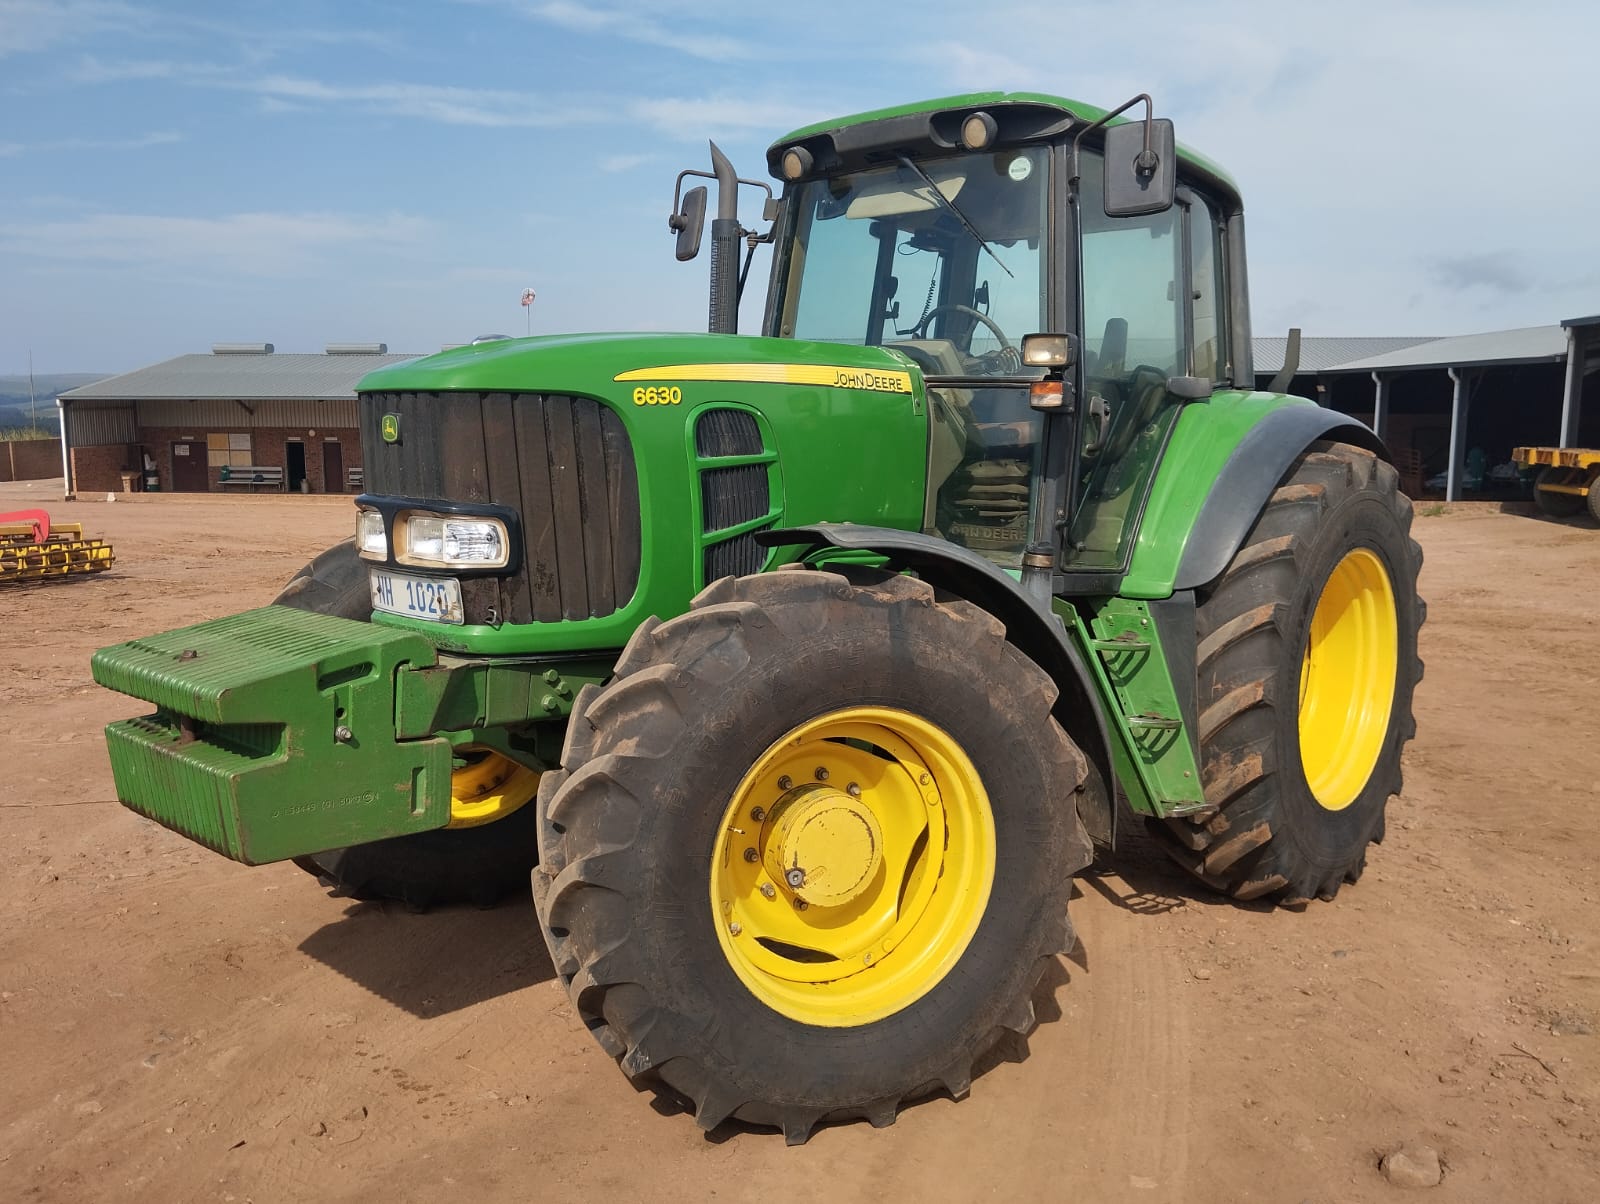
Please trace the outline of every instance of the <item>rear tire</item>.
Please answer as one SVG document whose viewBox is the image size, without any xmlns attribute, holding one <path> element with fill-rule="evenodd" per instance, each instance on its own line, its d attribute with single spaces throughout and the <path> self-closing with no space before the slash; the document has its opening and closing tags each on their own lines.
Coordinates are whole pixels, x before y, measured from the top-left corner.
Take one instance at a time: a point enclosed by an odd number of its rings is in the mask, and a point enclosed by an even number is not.
<svg viewBox="0 0 1600 1204">
<path fill-rule="evenodd" d="M 537 854 L 537 821 L 534 806 L 529 802 L 498 821 L 474 827 L 435 830 L 296 857 L 294 863 L 323 882 L 335 896 L 363 899 L 393 899 L 419 911 L 435 905 L 469 903 L 487 909 L 511 894 L 525 892 Z M 275 600 L 275 604 L 360 621 L 370 620 L 371 610 L 367 571 L 351 539 L 323 552 L 294 576 Z"/>
<path fill-rule="evenodd" d="M 1597 523 L 1600 523 L 1600 472 L 1589 478 L 1588 485 L 1589 491 L 1586 497 L 1587 509 L 1590 518 Z"/>
<path fill-rule="evenodd" d="M 1544 467 L 1540 472 L 1535 482 L 1534 501 L 1537 509 L 1544 515 L 1554 518 L 1565 518 L 1577 515 L 1584 509 L 1585 499 L 1572 494 L 1548 492 L 1538 486 L 1547 483 L 1571 483 L 1571 473 L 1567 470 L 1554 467 Z M 1596 503 L 1594 491 L 1587 496 L 1590 513 L 1600 521 L 1600 514 L 1595 513 L 1600 503 Z"/>
<path fill-rule="evenodd" d="M 1368 843 L 1383 839 L 1386 800 L 1401 790 L 1401 750 L 1415 734 L 1411 695 L 1423 672 L 1416 641 L 1426 608 L 1415 590 L 1423 554 L 1410 535 L 1412 503 L 1398 491 L 1395 469 L 1357 446 L 1319 442 L 1301 456 L 1283 479 L 1228 568 L 1199 602 L 1197 612 L 1200 752 L 1208 811 L 1150 823 L 1169 853 L 1200 880 L 1241 900 L 1274 896 L 1288 905 L 1333 896 L 1363 871 Z M 1349 645 L 1330 645 L 1331 670 L 1316 678 L 1307 664 L 1316 619 L 1321 641 L 1329 621 L 1350 614 Z M 1340 677 L 1344 695 L 1318 704 L 1317 682 Z M 1377 713 L 1393 683 L 1386 714 Z"/>
<path fill-rule="evenodd" d="M 1011 644 L 998 620 L 968 603 L 939 597 L 925 581 L 866 570 L 794 571 L 718 581 L 679 618 L 638 628 L 606 689 L 586 687 L 575 702 L 561 772 L 547 774 L 539 794 L 541 865 L 534 875 L 535 901 L 554 965 L 583 1020 L 632 1081 L 688 1100 L 705 1130 L 730 1117 L 782 1129 L 791 1144 L 803 1142 L 823 1119 L 865 1117 L 875 1125 L 891 1124 L 902 1102 L 939 1090 L 965 1095 L 975 1059 L 1009 1032 L 1025 1035 L 1033 1026 L 1032 992 L 1048 960 L 1075 944 L 1066 910 L 1072 875 L 1091 855 L 1074 803 L 1086 762 L 1051 716 L 1055 685 Z M 957 822 L 928 837 L 965 782 L 928 756 L 919 779 L 944 801 L 929 802 L 913 872 L 872 878 L 860 913 L 908 915 L 919 890 L 931 891 L 950 924 L 908 928 L 879 958 L 836 955 L 829 943 L 857 899 L 800 905 L 809 883 L 781 870 L 753 888 L 797 795 L 829 781 L 840 831 L 866 812 L 888 817 L 892 784 L 909 762 L 890 756 L 895 718 L 943 738 L 980 781 L 991 882 L 952 899 L 967 848 Z M 879 746 L 835 729 L 799 755 L 803 732 L 870 708 L 887 717 Z M 877 747 L 867 770 L 804 773 L 798 763 L 764 795 L 750 792 L 789 755 L 846 762 Z M 869 993 L 904 980 L 917 986 L 884 1008 L 858 1003 Z M 744 872 L 750 892 L 734 902 L 720 890 Z M 768 978 L 756 963 L 775 955 L 794 959 Z"/>
</svg>

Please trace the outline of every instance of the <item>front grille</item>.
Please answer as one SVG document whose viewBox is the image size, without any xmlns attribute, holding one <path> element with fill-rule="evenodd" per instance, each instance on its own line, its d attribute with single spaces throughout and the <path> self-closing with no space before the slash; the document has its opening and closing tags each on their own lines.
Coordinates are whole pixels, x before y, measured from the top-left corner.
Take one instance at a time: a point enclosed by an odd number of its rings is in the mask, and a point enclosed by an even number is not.
<svg viewBox="0 0 1600 1204">
<path fill-rule="evenodd" d="M 704 470 L 701 479 L 703 531 L 708 533 L 724 530 L 764 516 L 769 510 L 768 470 L 764 464 Z"/>
<path fill-rule="evenodd" d="M 631 599 L 638 585 L 641 551 L 641 521 L 638 482 L 630 439 L 617 413 L 592 398 L 556 394 L 447 392 L 361 394 L 360 411 L 367 489 L 374 494 L 465 502 L 489 502 L 514 508 L 521 516 L 524 544 L 523 564 L 515 576 L 462 581 L 467 623 L 577 620 L 613 614 Z M 386 413 L 398 417 L 398 442 L 384 443 L 380 429 Z"/>
</svg>

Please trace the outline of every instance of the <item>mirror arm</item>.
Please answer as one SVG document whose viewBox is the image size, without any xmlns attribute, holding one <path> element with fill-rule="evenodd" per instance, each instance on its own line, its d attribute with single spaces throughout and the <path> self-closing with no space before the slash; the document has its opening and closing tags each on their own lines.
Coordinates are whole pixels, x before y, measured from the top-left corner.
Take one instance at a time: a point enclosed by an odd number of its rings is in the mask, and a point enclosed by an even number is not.
<svg viewBox="0 0 1600 1204">
<path fill-rule="evenodd" d="M 1144 148 L 1139 157 L 1138 167 L 1146 174 L 1153 172 L 1158 164 L 1152 147 L 1153 113 L 1153 101 L 1149 94 L 1141 93 L 1114 109 L 1107 112 L 1099 119 L 1080 130 L 1072 141 L 1069 183 L 1074 189 L 1080 177 L 1080 144 L 1086 135 L 1109 124 L 1111 120 L 1143 101 L 1146 108 L 1144 123 Z"/>
</svg>

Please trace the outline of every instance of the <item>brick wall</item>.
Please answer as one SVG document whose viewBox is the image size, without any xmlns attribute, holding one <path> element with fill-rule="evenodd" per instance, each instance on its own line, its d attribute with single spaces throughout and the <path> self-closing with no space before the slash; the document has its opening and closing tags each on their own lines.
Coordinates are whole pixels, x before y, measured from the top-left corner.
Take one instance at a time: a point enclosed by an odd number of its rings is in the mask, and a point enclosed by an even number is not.
<svg viewBox="0 0 1600 1204">
<path fill-rule="evenodd" d="M 300 442 L 304 449 L 306 476 L 311 493 L 324 493 L 324 448 L 327 441 L 338 441 L 345 469 L 361 466 L 359 435 L 355 429 L 298 429 L 198 426 L 194 427 L 144 427 L 140 429 L 141 441 L 157 465 L 162 491 L 173 489 L 172 443 L 192 439 L 204 443 L 208 434 L 247 434 L 251 436 L 250 461 L 255 466 L 284 468 L 287 483 L 287 445 L 292 440 Z M 208 466 L 207 474 L 211 491 L 222 491 L 220 466 Z M 346 492 L 342 479 L 336 483 L 335 492 Z"/>
<path fill-rule="evenodd" d="M 55 439 L 0 441 L 0 481 L 24 481 L 57 478 L 61 472 L 60 443 Z"/>
<path fill-rule="evenodd" d="M 74 487 L 78 493 L 122 492 L 121 473 L 129 467 L 129 446 L 120 444 L 71 448 Z"/>
</svg>

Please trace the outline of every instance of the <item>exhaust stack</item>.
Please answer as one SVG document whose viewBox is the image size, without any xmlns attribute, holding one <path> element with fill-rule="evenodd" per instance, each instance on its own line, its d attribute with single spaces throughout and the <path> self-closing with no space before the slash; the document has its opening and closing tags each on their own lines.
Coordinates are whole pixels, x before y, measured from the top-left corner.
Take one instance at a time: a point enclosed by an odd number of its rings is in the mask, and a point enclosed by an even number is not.
<svg viewBox="0 0 1600 1204">
<path fill-rule="evenodd" d="M 711 225 L 712 253 L 710 268 L 710 302 L 708 328 L 709 333 L 737 334 L 740 229 L 737 217 L 737 177 L 731 162 L 712 141 L 710 151 L 718 189 L 717 214 Z"/>
</svg>

